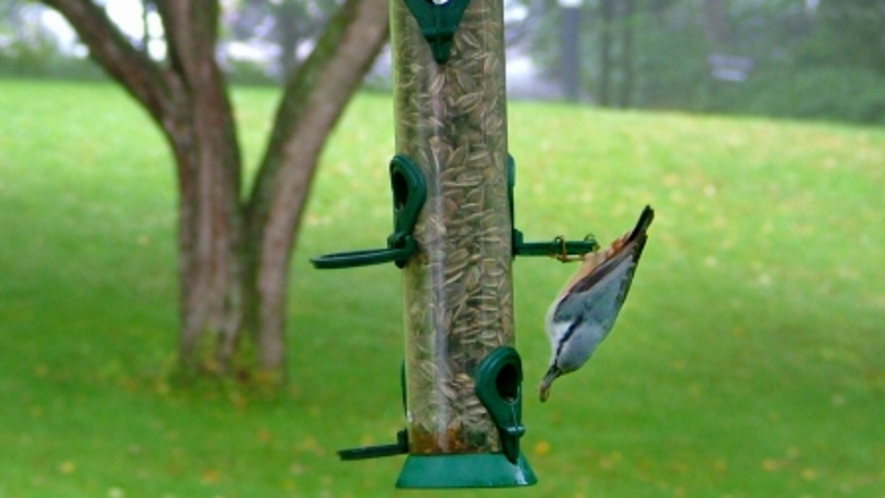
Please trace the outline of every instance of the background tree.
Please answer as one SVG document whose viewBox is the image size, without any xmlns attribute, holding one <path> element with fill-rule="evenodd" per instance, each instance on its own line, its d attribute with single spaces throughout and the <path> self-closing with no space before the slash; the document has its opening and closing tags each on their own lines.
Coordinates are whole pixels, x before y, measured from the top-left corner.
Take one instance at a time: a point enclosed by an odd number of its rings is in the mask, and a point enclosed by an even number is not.
<svg viewBox="0 0 885 498">
<path fill-rule="evenodd" d="M 597 91 L 599 103 L 604 106 L 629 107 L 632 95 L 632 88 L 634 83 L 633 52 L 634 43 L 633 29 L 636 19 L 634 15 L 634 0 L 601 0 L 599 7 L 599 44 L 600 56 Z"/>
<path fill-rule="evenodd" d="M 621 6 L 623 10 L 622 14 L 621 31 L 620 35 L 621 41 L 620 65 L 622 73 L 620 88 L 618 96 L 618 105 L 625 108 L 632 106 L 632 101 L 635 73 L 633 65 L 634 47 L 634 27 L 636 23 L 635 6 L 636 0 L 624 0 Z"/>
<path fill-rule="evenodd" d="M 849 2 L 823 1 L 818 9 L 817 30 L 803 55 L 808 62 L 865 68 L 885 75 L 885 0 L 856 0 Z"/>
<path fill-rule="evenodd" d="M 269 382 L 283 379 L 285 370 L 285 324 L 289 262 L 318 158 L 328 135 L 388 36 L 386 0 L 345 0 L 326 25 L 310 55 L 285 84 L 267 146 L 254 181 L 246 183 L 229 91 L 216 57 L 220 10 L 219 0 L 151 0 L 161 18 L 168 52 L 164 61 L 154 61 L 136 40 L 135 45 L 114 25 L 101 6 L 88 0 L 43 0 L 69 20 L 92 57 L 138 101 L 162 131 L 175 157 L 179 198 L 178 231 L 181 317 L 180 360 L 185 372 L 245 373 L 256 367 Z"/>
<path fill-rule="evenodd" d="M 580 54 L 583 90 L 602 106 L 676 109 L 701 112 L 719 112 L 846 120 L 856 122 L 885 122 L 885 94 L 881 90 L 881 74 L 885 69 L 885 0 L 863 0 L 855 1 L 755 0 L 751 2 L 719 0 L 583 0 Z M 556 19 L 556 0 L 508 0 L 532 13 L 522 32 L 522 44 L 549 76 L 557 75 L 562 62 Z"/>
<path fill-rule="evenodd" d="M 236 3 L 230 14 L 230 34 L 232 39 L 250 42 L 260 42 L 272 45 L 278 49 L 275 63 L 272 71 L 284 81 L 302 62 L 299 58 L 299 48 L 310 44 L 320 36 L 326 21 L 339 6 L 335 0 L 243 0 Z"/>
<path fill-rule="evenodd" d="M 59 41 L 53 32 L 41 22 L 42 7 L 23 0 L 0 0 L 0 76 L 13 75 L 35 77 L 45 77 L 70 67 L 69 60 L 60 50 Z"/>
<path fill-rule="evenodd" d="M 731 30 L 727 8 L 725 0 L 704 0 L 703 7 L 703 16 L 704 30 L 708 41 L 711 46 L 713 51 L 727 51 L 731 40 Z"/>
<path fill-rule="evenodd" d="M 614 69 L 613 64 L 614 39 L 615 33 L 613 26 L 615 22 L 616 4 L 616 0 L 600 0 L 600 5 L 598 9 L 599 15 L 599 54 L 598 89 L 596 93 L 599 103 L 604 106 L 609 106 L 612 104 L 611 91 Z"/>
</svg>

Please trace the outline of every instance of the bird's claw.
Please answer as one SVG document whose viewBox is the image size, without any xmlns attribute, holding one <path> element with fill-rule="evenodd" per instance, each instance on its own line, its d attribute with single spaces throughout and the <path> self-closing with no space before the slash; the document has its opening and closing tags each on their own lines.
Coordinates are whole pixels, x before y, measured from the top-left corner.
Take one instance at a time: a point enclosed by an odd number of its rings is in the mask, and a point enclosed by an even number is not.
<svg viewBox="0 0 885 498">
<path fill-rule="evenodd" d="M 566 239 L 562 236 L 556 236 L 553 242 L 559 245 L 559 252 L 550 256 L 563 263 L 577 261 L 582 259 L 582 255 L 576 256 L 572 256 L 568 254 L 567 245 Z"/>
<path fill-rule="evenodd" d="M 549 255 L 562 263 L 566 263 L 578 261 L 584 261 L 586 254 L 594 252 L 599 249 L 598 244 L 595 243 L 595 238 L 591 233 L 584 237 L 584 241 L 593 241 L 593 246 L 589 251 L 574 255 L 570 255 L 569 253 L 566 239 L 562 236 L 556 236 L 553 243 L 558 245 L 559 251 L 556 253 Z"/>
</svg>

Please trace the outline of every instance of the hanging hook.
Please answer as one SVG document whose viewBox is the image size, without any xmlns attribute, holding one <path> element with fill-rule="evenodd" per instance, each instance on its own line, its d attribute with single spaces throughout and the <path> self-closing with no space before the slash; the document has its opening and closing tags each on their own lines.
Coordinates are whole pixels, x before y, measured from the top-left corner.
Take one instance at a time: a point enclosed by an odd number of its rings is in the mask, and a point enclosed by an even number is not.
<svg viewBox="0 0 885 498">
<path fill-rule="evenodd" d="M 568 241 L 561 235 L 548 242 L 525 242 L 523 233 L 515 228 L 514 195 L 516 170 L 514 158 L 508 154 L 507 161 L 508 187 L 508 198 L 510 205 L 510 212 L 513 225 L 512 244 L 513 256 L 545 256 L 552 257 L 564 263 L 581 259 L 585 253 L 597 251 L 600 247 L 592 234 L 588 234 L 582 241 Z"/>
</svg>

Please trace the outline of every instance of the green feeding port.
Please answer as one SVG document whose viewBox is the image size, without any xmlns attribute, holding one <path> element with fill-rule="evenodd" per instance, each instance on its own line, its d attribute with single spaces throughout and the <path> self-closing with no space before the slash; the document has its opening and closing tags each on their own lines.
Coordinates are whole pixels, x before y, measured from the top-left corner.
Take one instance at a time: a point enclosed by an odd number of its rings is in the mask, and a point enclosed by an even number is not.
<svg viewBox="0 0 885 498">
<path fill-rule="evenodd" d="M 475 377 L 475 394 L 491 418 L 496 428 L 501 448 L 500 452 L 468 454 L 444 454 L 428 455 L 410 454 L 397 481 L 397 488 L 467 488 L 528 486 L 537 483 L 536 476 L 519 449 L 519 440 L 526 431 L 521 421 L 522 391 L 522 368 L 520 356 L 513 347 L 503 346 L 492 351 L 478 366 Z"/>
<path fill-rule="evenodd" d="M 512 463 L 517 463 L 519 452 L 519 439 L 526 432 L 521 420 L 522 391 L 521 386 L 523 377 L 521 359 L 517 351 L 511 347 L 504 346 L 493 351 L 479 366 L 476 376 L 476 395 L 488 411 L 498 430 L 504 456 Z"/>
</svg>

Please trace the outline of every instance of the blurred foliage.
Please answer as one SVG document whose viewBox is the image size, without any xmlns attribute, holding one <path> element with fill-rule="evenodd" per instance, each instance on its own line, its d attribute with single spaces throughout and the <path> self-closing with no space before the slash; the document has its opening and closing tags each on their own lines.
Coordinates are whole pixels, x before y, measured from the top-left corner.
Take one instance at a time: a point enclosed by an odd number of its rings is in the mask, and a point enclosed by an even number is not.
<svg viewBox="0 0 885 498">
<path fill-rule="evenodd" d="M 279 80 L 297 67 L 302 60 L 303 54 L 301 47 L 312 45 L 313 40 L 322 32 L 326 22 L 340 4 L 334 0 L 239 0 L 226 3 L 225 15 L 225 36 L 229 42 L 255 43 L 274 47 L 276 58 L 264 68 L 266 74 L 276 76 Z M 250 70 L 261 65 L 253 63 L 251 67 L 247 65 L 235 65 L 227 69 L 235 76 L 239 70 L 245 70 L 247 75 L 238 75 L 233 78 L 247 77 Z"/>
<path fill-rule="evenodd" d="M 285 74 L 297 67 L 312 46 L 313 41 L 322 31 L 326 22 L 339 4 L 334 0 L 232 0 L 224 3 L 221 37 L 223 55 L 221 63 L 233 83 L 252 85 L 276 85 L 283 79 Z M 101 79 L 104 74 L 81 55 L 73 55 L 70 48 L 61 43 L 42 17 L 47 7 L 22 0 L 0 0 L 0 76 L 47 77 L 82 79 Z M 143 34 L 137 36 L 127 33 L 135 45 L 143 48 L 146 44 Z M 149 11 L 153 11 L 150 0 L 141 0 Z M 245 50 L 237 51 L 235 47 L 251 46 Z"/>
<path fill-rule="evenodd" d="M 22 1 L 14 0 L 0 1 L 0 76 L 50 77 L 54 75 L 62 75 L 73 78 L 82 78 L 97 74 L 97 71 L 66 56 L 59 50 L 57 41 L 53 33 L 42 25 L 39 21 L 40 8 Z"/>
<path fill-rule="evenodd" d="M 584 0 L 581 9 L 581 78 L 586 100 L 604 105 L 699 112 L 739 113 L 805 119 L 829 119 L 862 123 L 885 123 L 885 94 L 880 83 L 885 73 L 885 0 L 821 1 L 793 0 Z M 232 82 L 239 84 L 275 85 L 286 72 L 294 69 L 329 15 L 338 6 L 334 0 L 238 0 L 225 3 L 222 36 L 227 48 L 238 44 L 259 47 L 269 56 L 254 58 L 225 57 L 224 64 Z M 99 78 L 102 73 L 86 61 L 63 53 L 53 33 L 36 21 L 38 5 L 20 0 L 0 0 L 0 76 Z M 561 69 L 561 10 L 557 0 L 507 0 L 507 42 L 529 55 L 550 79 L 556 79 Z M 717 78 L 709 58 L 716 55 L 734 57 L 748 62 L 752 66 L 734 81 Z M 390 75 L 375 74 L 375 87 L 387 87 Z M 608 47 L 608 58 L 601 55 L 602 46 Z M 600 88 L 608 80 L 608 92 Z"/>
<path fill-rule="evenodd" d="M 845 67 L 833 66 L 787 68 L 762 72 L 743 85 L 722 85 L 715 89 L 718 93 L 711 100 L 716 107 L 711 110 L 723 112 L 788 117 L 802 119 L 829 119 L 868 124 L 885 124 L 885 93 L 882 89 L 882 74 L 866 68 Z"/>
<path fill-rule="evenodd" d="M 277 81 L 267 70 L 265 65 L 252 61 L 245 60 L 229 59 L 226 63 L 226 70 L 229 82 L 236 85 L 263 86 L 276 85 Z"/>
<path fill-rule="evenodd" d="M 821 5 L 817 28 L 809 38 L 800 55 L 803 64 L 844 65 L 871 70 L 880 74 L 885 74 L 885 0 L 854 0 L 850 1 L 826 2 Z"/>
<path fill-rule="evenodd" d="M 605 11 L 606 0 L 585 0 L 581 8 L 583 30 L 580 45 L 583 56 L 582 79 L 588 99 L 605 105 L 604 72 L 614 86 L 629 85 L 630 103 L 610 101 L 609 105 L 708 112 L 748 113 L 795 118 L 833 119 L 869 123 L 885 122 L 885 96 L 880 87 L 885 71 L 885 0 L 834 1 L 774 0 L 733 1 L 711 0 L 620 0 L 613 16 Z M 545 19 L 535 23 L 526 46 L 551 77 L 560 71 L 560 19 L 563 14 L 554 0 L 523 0 L 535 10 L 544 5 Z M 710 56 L 726 56 L 746 61 L 750 68 L 730 81 L 715 77 Z M 721 8 L 723 25 L 715 25 L 710 10 Z"/>
</svg>

